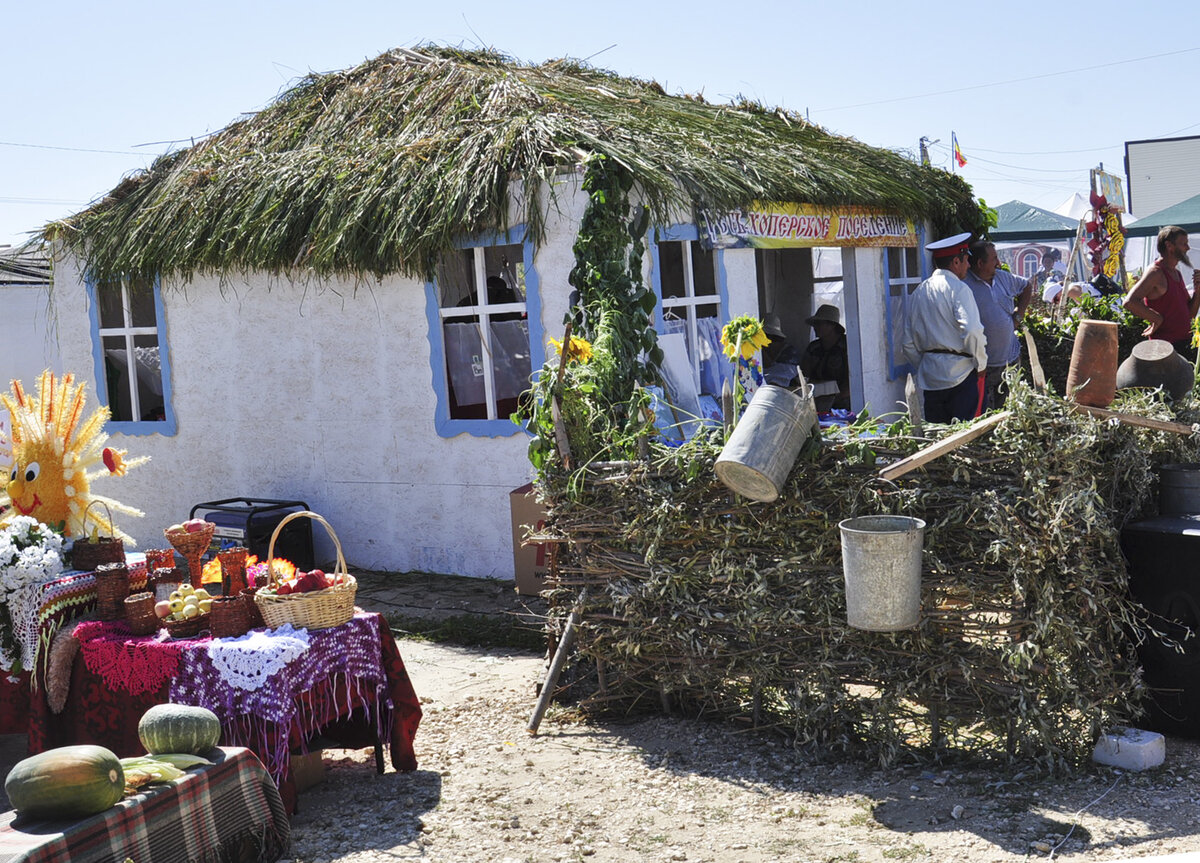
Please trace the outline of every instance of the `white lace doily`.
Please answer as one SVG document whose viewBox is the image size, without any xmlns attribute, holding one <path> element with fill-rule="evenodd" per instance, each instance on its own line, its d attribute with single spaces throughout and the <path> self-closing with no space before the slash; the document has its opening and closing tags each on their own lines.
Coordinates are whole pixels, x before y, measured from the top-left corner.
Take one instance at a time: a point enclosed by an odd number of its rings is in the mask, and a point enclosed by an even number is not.
<svg viewBox="0 0 1200 863">
<path fill-rule="evenodd" d="M 232 687 L 249 691 L 257 690 L 274 674 L 309 649 L 309 635 L 306 629 L 295 629 L 288 623 L 274 630 L 264 631 L 253 631 L 237 638 L 214 639 L 207 646 L 208 656 L 224 681 Z"/>
</svg>

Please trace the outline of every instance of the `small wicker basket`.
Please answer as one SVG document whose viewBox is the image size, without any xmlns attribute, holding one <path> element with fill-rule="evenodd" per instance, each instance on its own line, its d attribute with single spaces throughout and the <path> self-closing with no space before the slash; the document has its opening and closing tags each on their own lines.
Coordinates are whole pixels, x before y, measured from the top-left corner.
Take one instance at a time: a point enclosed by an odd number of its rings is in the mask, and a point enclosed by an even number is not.
<svg viewBox="0 0 1200 863">
<path fill-rule="evenodd" d="M 97 504 L 103 505 L 108 515 L 108 521 L 111 529 L 112 517 L 108 505 L 101 500 L 93 500 L 84 511 L 83 521 L 84 535 L 74 540 L 71 553 L 71 565 L 73 569 L 83 572 L 91 572 L 104 563 L 125 562 L 124 543 L 114 535 L 107 537 L 97 537 L 94 541 L 86 537 L 86 527 L 91 507 Z"/>
<path fill-rule="evenodd" d="M 180 620 L 163 619 L 162 624 L 172 638 L 189 638 L 197 636 L 209 623 L 209 614 L 201 614 L 194 617 Z"/>
<path fill-rule="evenodd" d="M 255 592 L 254 599 L 267 627 L 276 628 L 285 624 L 311 629 L 323 629 L 342 625 L 353 617 L 357 582 L 348 572 L 340 542 L 329 523 L 322 516 L 310 511 L 297 511 L 288 515 L 276 525 L 269 542 L 267 568 L 271 588 L 277 588 L 279 583 L 273 564 L 274 545 L 283 527 L 295 518 L 306 517 L 315 520 L 325 527 L 336 548 L 335 584 L 323 590 L 283 595 L 264 593 L 262 588 Z"/>
<path fill-rule="evenodd" d="M 207 521 L 201 530 L 191 532 L 180 529 L 174 530 L 164 529 L 164 535 L 171 544 L 187 561 L 189 579 L 192 586 L 197 589 L 203 586 L 202 577 L 202 557 L 209 548 L 216 524 Z"/>
<path fill-rule="evenodd" d="M 133 634 L 139 636 L 151 635 L 157 631 L 160 622 L 155 612 L 155 599 L 153 594 L 149 592 L 142 592 L 127 597 L 124 601 L 124 607 L 125 617 Z"/>
<path fill-rule="evenodd" d="M 97 615 L 99 619 L 109 621 L 125 618 L 124 601 L 129 595 L 130 591 L 128 568 L 124 562 L 103 563 L 95 569 L 94 574 L 97 597 Z"/>
<path fill-rule="evenodd" d="M 169 599 L 171 594 L 177 590 L 182 582 L 182 572 L 180 568 L 172 566 L 155 569 L 151 572 L 148 581 L 148 589 L 154 593 L 156 601 Z"/>
<path fill-rule="evenodd" d="M 175 552 L 173 548 L 165 549 L 147 549 L 145 552 L 147 571 L 151 573 L 160 568 L 173 568 L 176 566 L 175 559 Z"/>
<path fill-rule="evenodd" d="M 209 617 L 209 628 L 213 638 L 232 638 L 244 635 L 251 629 L 250 600 L 240 595 L 213 597 Z"/>
</svg>

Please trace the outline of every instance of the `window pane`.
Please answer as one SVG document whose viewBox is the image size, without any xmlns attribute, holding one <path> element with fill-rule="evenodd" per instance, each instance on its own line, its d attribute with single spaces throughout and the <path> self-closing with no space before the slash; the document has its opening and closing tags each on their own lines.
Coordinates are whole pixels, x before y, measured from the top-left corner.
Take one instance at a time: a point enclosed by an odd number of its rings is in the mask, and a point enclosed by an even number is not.
<svg viewBox="0 0 1200 863">
<path fill-rule="evenodd" d="M 486 247 L 483 251 L 488 288 L 487 295 L 489 304 L 523 302 L 525 297 L 524 280 L 523 247 L 519 245 L 506 245 L 504 246 Z"/>
<path fill-rule="evenodd" d="M 134 337 L 136 366 L 136 376 L 140 417 L 141 421 L 165 421 L 165 410 L 163 396 L 163 386 L 158 339 L 156 335 L 140 335 Z"/>
<path fill-rule="evenodd" d="M 122 293 L 120 283 L 98 283 L 96 292 L 99 315 L 99 327 L 104 328 L 124 328 L 124 320 L 122 306 Z"/>
<path fill-rule="evenodd" d="M 711 296 L 717 294 L 713 251 L 704 249 L 698 241 L 692 241 L 691 246 L 693 278 L 693 288 L 695 296 Z"/>
<path fill-rule="evenodd" d="M 662 242 L 657 244 L 659 255 L 659 268 L 663 299 L 685 297 L 685 291 L 682 244 L 678 242 Z"/>
<path fill-rule="evenodd" d="M 914 247 L 906 247 L 904 250 L 906 265 L 906 272 L 909 277 L 917 277 L 920 272 L 919 266 L 918 249 Z"/>
<path fill-rule="evenodd" d="M 813 274 L 815 279 L 828 278 L 840 278 L 842 274 L 842 250 L 838 248 L 812 248 Z"/>
<path fill-rule="evenodd" d="M 132 419 L 130 379 L 125 337 L 120 336 L 107 336 L 102 339 L 104 358 L 104 367 L 110 412 L 114 421 L 128 421 Z"/>
<path fill-rule="evenodd" d="M 128 284 L 128 290 L 131 309 L 132 327 L 155 327 L 157 323 L 154 303 L 153 288 L 152 284 L 144 281 L 135 281 Z"/>
<path fill-rule="evenodd" d="M 486 411 L 481 342 L 478 324 L 448 321 L 442 325 L 446 355 L 447 384 L 449 393 L 450 416 L 454 419 L 482 419 L 487 417 Z"/>
<path fill-rule="evenodd" d="M 444 255 L 439 263 L 437 274 L 437 284 L 439 295 L 439 307 L 446 308 L 476 305 L 476 293 L 473 249 L 465 249 Z"/>
<path fill-rule="evenodd" d="M 888 275 L 889 279 L 896 279 L 902 276 L 901 268 L 904 260 L 904 250 L 899 248 L 887 248 L 886 253 L 888 264 Z"/>
<path fill-rule="evenodd" d="M 527 323 L 523 320 L 497 320 L 490 323 L 494 382 L 494 391 L 497 402 L 496 418 L 505 418 L 516 410 L 518 396 L 530 386 L 531 364 Z"/>
</svg>

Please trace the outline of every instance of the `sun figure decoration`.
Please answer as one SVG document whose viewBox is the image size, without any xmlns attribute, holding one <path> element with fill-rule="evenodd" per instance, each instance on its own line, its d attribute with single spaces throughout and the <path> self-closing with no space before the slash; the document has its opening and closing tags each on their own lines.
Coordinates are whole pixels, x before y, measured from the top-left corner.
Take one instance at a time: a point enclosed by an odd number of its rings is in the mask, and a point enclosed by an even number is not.
<svg viewBox="0 0 1200 863">
<path fill-rule="evenodd" d="M 36 397 L 26 393 L 20 381 L 11 381 L 11 393 L 0 394 L 0 401 L 8 410 L 11 420 L 8 442 L 0 439 L 0 454 L 10 465 L 4 494 L 0 494 L 0 522 L 15 515 L 27 515 L 47 525 L 61 529 L 66 537 L 88 536 L 85 520 L 95 533 L 113 535 L 132 545 L 132 538 L 117 529 L 101 506 L 87 510 L 94 501 L 107 505 L 111 511 L 140 517 L 145 513 L 110 498 L 90 493 L 91 480 L 107 475 L 123 476 L 129 468 L 148 462 L 149 456 L 126 460 L 126 451 L 105 447 L 109 435 L 103 429 L 110 416 L 108 407 L 99 407 L 85 418 L 85 384 L 75 385 L 73 374 L 67 373 L 59 380 L 49 369 L 41 374 Z"/>
</svg>

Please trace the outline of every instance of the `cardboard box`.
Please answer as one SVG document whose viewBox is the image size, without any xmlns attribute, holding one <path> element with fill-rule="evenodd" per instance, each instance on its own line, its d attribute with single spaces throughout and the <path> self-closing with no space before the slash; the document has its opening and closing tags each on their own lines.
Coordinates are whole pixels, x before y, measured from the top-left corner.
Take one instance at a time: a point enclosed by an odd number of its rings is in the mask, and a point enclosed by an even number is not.
<svg viewBox="0 0 1200 863">
<path fill-rule="evenodd" d="M 301 793 L 321 782 L 325 776 L 325 768 L 321 750 L 316 750 L 305 755 L 295 754 L 290 755 L 290 775 L 296 787 L 297 793 Z"/>
<path fill-rule="evenodd" d="M 524 595 L 536 595 L 542 590 L 548 572 L 549 556 L 549 545 L 544 543 L 524 544 L 524 539 L 530 531 L 539 529 L 545 524 L 546 508 L 536 498 L 531 482 L 510 492 L 510 504 L 512 519 L 514 574 L 517 592 Z"/>
</svg>

